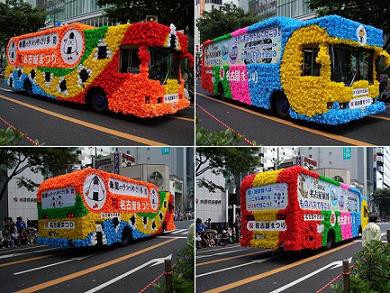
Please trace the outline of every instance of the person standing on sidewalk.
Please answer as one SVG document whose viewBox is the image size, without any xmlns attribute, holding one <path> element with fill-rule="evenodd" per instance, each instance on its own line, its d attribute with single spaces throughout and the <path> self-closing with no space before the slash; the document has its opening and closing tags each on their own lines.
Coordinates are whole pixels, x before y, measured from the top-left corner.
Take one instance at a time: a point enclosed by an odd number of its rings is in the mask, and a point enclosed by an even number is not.
<svg viewBox="0 0 390 293">
<path fill-rule="evenodd" d="M 369 222 L 362 232 L 362 246 L 363 246 L 367 245 L 370 241 L 375 240 L 380 241 L 381 239 L 381 231 L 379 225 L 376 224 L 377 218 L 376 216 L 370 216 L 369 218 Z"/>
</svg>

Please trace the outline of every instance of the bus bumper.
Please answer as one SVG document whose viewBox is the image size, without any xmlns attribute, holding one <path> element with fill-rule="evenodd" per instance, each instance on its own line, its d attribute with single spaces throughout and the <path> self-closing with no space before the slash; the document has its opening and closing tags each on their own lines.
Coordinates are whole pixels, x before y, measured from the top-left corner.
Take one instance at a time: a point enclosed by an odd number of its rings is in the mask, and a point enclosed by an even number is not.
<svg viewBox="0 0 390 293">
<path fill-rule="evenodd" d="M 151 118 L 172 114 L 174 114 L 183 109 L 188 108 L 190 104 L 189 100 L 185 98 L 181 98 L 175 102 L 167 103 L 168 102 L 164 103 L 143 104 L 137 112 L 138 113 L 134 113 L 137 117 L 146 118 Z M 127 114 L 129 113 L 124 113 Z"/>
<path fill-rule="evenodd" d="M 360 119 L 367 116 L 376 114 L 384 112 L 386 109 L 385 103 L 376 100 L 376 102 L 364 108 L 354 109 L 337 109 L 333 108 L 323 114 L 316 115 L 312 117 L 300 114 L 290 109 L 290 116 L 294 119 L 303 120 L 317 123 L 321 124 L 332 125 L 338 125 L 345 124 L 351 121 Z"/>
</svg>

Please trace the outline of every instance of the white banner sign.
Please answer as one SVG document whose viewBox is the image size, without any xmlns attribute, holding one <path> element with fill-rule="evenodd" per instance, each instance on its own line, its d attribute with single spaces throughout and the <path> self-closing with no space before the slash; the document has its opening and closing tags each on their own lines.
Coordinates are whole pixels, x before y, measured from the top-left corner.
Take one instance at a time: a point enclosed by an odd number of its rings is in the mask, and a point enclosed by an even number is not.
<svg viewBox="0 0 390 293">
<path fill-rule="evenodd" d="M 300 174 L 298 180 L 298 198 L 299 204 L 302 209 L 313 210 L 327 210 L 340 211 L 359 212 L 359 198 L 358 194 L 351 191 L 322 180 L 304 174 Z"/>
<path fill-rule="evenodd" d="M 57 46 L 58 42 L 58 37 L 57 33 L 50 33 L 52 34 L 48 34 L 37 36 L 32 37 L 19 40 L 18 46 L 18 50 L 23 51 L 36 50 L 53 48 Z"/>
<path fill-rule="evenodd" d="M 248 221 L 247 225 L 247 229 L 250 231 L 284 231 L 287 229 L 286 224 L 284 220 L 276 220 L 274 221 Z"/>
<path fill-rule="evenodd" d="M 63 221 L 61 222 L 48 222 L 44 224 L 45 229 L 75 229 L 75 222 L 73 221 Z"/>
<path fill-rule="evenodd" d="M 75 195 L 76 197 L 75 189 L 72 187 L 66 187 L 68 188 L 56 189 L 48 190 L 44 192 L 42 192 L 41 197 L 41 206 L 43 209 L 52 208 L 60 208 L 72 206 L 75 204 Z"/>
<path fill-rule="evenodd" d="M 252 211 L 264 209 L 283 209 L 287 207 L 288 199 L 287 195 L 288 193 L 288 185 L 285 183 L 276 183 L 278 184 L 273 184 L 260 187 L 256 187 L 250 188 L 246 190 L 246 208 L 248 211 Z"/>
<path fill-rule="evenodd" d="M 143 185 L 127 182 L 115 179 L 110 178 L 109 181 L 109 191 L 112 193 L 119 195 L 124 195 L 136 197 L 140 197 L 147 198 L 149 194 L 148 189 L 148 187 Z"/>
</svg>

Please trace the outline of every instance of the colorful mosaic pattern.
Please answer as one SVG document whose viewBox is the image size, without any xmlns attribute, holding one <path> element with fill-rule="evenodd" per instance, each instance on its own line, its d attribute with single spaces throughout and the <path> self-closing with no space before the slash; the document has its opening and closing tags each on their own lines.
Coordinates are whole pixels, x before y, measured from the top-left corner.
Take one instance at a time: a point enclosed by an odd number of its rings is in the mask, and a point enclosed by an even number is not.
<svg viewBox="0 0 390 293">
<path fill-rule="evenodd" d="M 204 47 L 235 37 L 245 37 L 249 34 L 262 30 L 277 27 L 280 31 L 280 58 L 275 62 L 254 63 L 238 65 L 207 66 L 202 58 L 202 87 L 212 94 L 220 94 L 222 85 L 224 97 L 261 108 L 270 109 L 272 105 L 272 98 L 275 93 L 282 92 L 286 95 L 290 105 L 290 117 L 324 124 L 335 125 L 342 124 L 374 114 L 385 111 L 385 104 L 376 100 L 372 104 L 363 108 L 340 107 L 341 103 L 349 102 L 353 97 L 353 89 L 362 88 L 367 88 L 369 92 L 367 96 L 376 99 L 379 94 L 379 82 L 375 80 L 372 85 L 366 80 L 356 81 L 350 88 L 342 82 L 331 81 L 331 57 L 328 49 L 328 45 L 346 45 L 373 50 L 374 54 L 374 59 L 382 55 L 386 57 L 386 62 L 390 65 L 390 55 L 382 49 L 383 43 L 383 32 L 379 29 L 337 16 L 333 15 L 306 21 L 301 21 L 283 17 L 274 17 L 204 43 Z M 321 63 L 321 71 L 320 76 L 300 76 L 304 60 L 303 51 L 304 46 L 318 44 L 321 49 L 317 58 Z M 362 25 L 365 30 L 365 44 L 359 43 L 357 39 L 357 31 Z M 332 108 L 328 110 L 328 103 L 332 102 Z M 375 64 L 372 76 L 376 76 Z M 205 57 L 205 48 L 203 54 Z"/>
<path fill-rule="evenodd" d="M 184 95 L 184 81 L 180 76 L 179 80 L 174 79 L 168 80 L 165 85 L 161 85 L 159 80 L 149 80 L 149 64 L 150 58 L 149 47 L 171 48 L 172 44 L 171 39 L 175 39 L 174 48 L 179 54 L 180 58 L 192 57 L 188 50 L 187 37 L 175 30 L 174 26 L 169 27 L 153 22 L 141 22 L 138 23 L 96 28 L 79 24 L 73 24 L 16 37 L 11 39 L 8 46 L 8 56 L 9 64 L 5 71 L 5 81 L 16 90 L 25 90 L 27 80 L 31 83 L 32 93 L 54 99 L 83 104 L 87 103 L 87 95 L 89 91 L 98 88 L 104 91 L 108 101 L 108 109 L 114 112 L 134 115 L 140 117 L 154 117 L 174 113 L 189 106 L 189 102 Z M 23 51 L 18 52 L 15 60 L 10 63 L 10 45 L 19 44 L 21 40 L 28 40 L 42 35 L 49 36 L 55 33 L 58 44 L 54 48 L 29 50 L 28 54 Z M 80 33 L 79 43 L 83 44 L 78 61 L 73 65 L 66 64 L 60 53 L 63 45 L 59 42 L 70 29 Z M 139 73 L 135 74 L 118 72 L 121 46 L 138 46 L 138 55 L 141 63 Z M 179 98 L 175 103 L 164 102 L 164 95 L 178 94 Z M 145 97 L 149 97 L 148 102 L 145 101 Z M 44 58 L 48 56 L 48 61 Z"/>
<path fill-rule="evenodd" d="M 242 235 L 241 244 L 243 246 L 257 247 L 275 249 L 282 247 L 286 250 L 296 251 L 306 249 L 316 249 L 326 246 L 329 232 L 332 231 L 335 237 L 335 243 L 358 236 L 361 228 L 364 228 L 367 223 L 367 217 L 364 212 L 364 208 L 367 208 L 367 200 L 363 196 L 358 189 L 336 181 L 332 179 L 321 176 L 302 167 L 298 166 L 288 168 L 249 175 L 244 178 L 240 189 L 242 210 L 241 225 L 241 231 Z M 352 212 L 324 210 L 304 210 L 300 208 L 298 200 L 298 175 L 305 174 L 358 194 L 360 202 L 361 211 L 357 212 Z M 246 192 L 248 188 L 259 187 L 278 183 L 287 183 L 288 187 L 288 203 L 286 208 L 282 209 L 266 209 L 254 211 L 248 211 L 246 208 Z M 283 231 L 249 230 L 247 226 L 249 221 L 260 221 L 264 222 L 283 220 L 287 228 Z M 308 216 L 310 220 L 304 219 Z"/>
<path fill-rule="evenodd" d="M 140 199 L 127 196 L 113 195 L 110 191 L 108 182 L 109 178 L 135 184 L 142 184 L 148 187 L 149 191 L 156 188 L 153 184 L 135 180 L 125 177 L 93 169 L 87 169 L 56 177 L 47 180 L 42 183 L 37 193 L 38 203 L 38 219 L 39 232 L 38 243 L 58 247 L 76 246 L 74 247 L 92 246 L 97 245 L 99 240 L 104 245 L 111 245 L 117 243 L 121 243 L 124 231 L 130 234 L 132 240 L 158 234 L 164 231 L 170 231 L 175 229 L 173 210 L 174 201 L 172 195 L 168 192 L 159 192 L 159 205 L 156 211 L 149 210 L 141 211 L 125 211 L 119 207 L 118 201 L 122 199 L 140 202 L 149 202 L 149 198 Z M 103 179 L 107 193 L 107 198 L 104 205 L 98 210 L 93 210 L 86 202 L 86 197 L 83 193 L 83 188 L 86 178 L 92 174 L 97 175 Z M 76 195 L 75 204 L 72 206 L 56 208 L 43 208 L 42 203 L 42 195 L 47 191 L 70 187 L 74 188 Z M 63 222 L 72 222 L 73 228 L 69 229 L 59 228 Z M 114 214 L 118 221 L 104 216 L 102 215 Z M 53 223 L 57 226 L 55 228 L 49 225 Z"/>
</svg>

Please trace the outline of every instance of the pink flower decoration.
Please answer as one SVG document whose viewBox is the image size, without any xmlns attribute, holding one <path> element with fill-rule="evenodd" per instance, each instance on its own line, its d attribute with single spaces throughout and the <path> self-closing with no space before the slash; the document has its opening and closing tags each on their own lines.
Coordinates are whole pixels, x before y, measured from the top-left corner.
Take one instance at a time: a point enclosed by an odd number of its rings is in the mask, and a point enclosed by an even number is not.
<svg viewBox="0 0 390 293">
<path fill-rule="evenodd" d="M 251 101 L 249 91 L 248 78 L 248 74 L 247 70 L 246 65 L 232 65 L 229 69 L 229 80 L 232 96 L 234 100 L 237 100 L 243 103 L 250 105 L 252 104 Z"/>
</svg>

